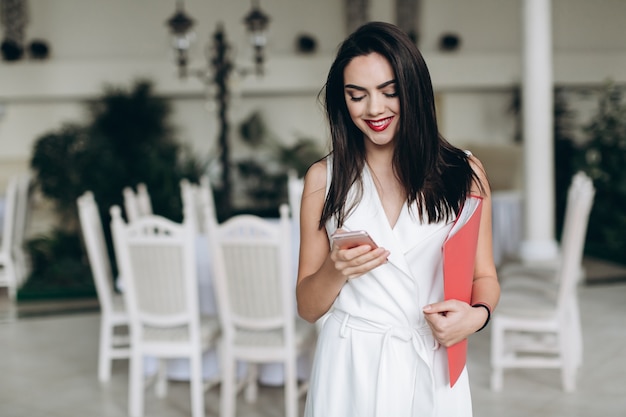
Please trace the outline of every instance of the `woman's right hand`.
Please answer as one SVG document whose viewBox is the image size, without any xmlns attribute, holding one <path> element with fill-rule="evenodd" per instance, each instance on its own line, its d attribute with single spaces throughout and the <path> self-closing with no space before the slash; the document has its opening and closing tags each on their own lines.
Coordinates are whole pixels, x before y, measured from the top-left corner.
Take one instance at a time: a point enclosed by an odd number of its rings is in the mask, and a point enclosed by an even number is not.
<svg viewBox="0 0 626 417">
<path fill-rule="evenodd" d="M 366 245 L 343 250 L 334 246 L 325 229 L 319 226 L 324 204 L 327 175 L 326 160 L 314 163 L 305 176 L 303 195 L 301 200 L 300 223 L 300 254 L 298 268 L 298 279 L 296 290 L 298 313 L 304 319 L 310 322 L 315 322 L 329 310 L 348 279 L 360 276 L 386 262 L 389 252 L 383 248 L 372 249 Z"/>
<path fill-rule="evenodd" d="M 347 280 L 356 278 L 387 262 L 390 252 L 384 248 L 380 247 L 373 249 L 368 245 L 362 245 L 347 249 L 342 249 L 336 245 L 333 245 L 330 256 L 336 270 Z"/>
</svg>

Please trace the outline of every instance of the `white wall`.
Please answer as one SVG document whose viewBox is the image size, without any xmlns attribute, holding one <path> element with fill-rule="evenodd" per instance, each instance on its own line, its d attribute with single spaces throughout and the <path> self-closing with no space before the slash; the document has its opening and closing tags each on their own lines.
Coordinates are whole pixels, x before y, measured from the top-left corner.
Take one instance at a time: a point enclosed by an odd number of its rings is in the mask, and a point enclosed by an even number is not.
<svg viewBox="0 0 626 417">
<path fill-rule="evenodd" d="M 217 129 L 214 113 L 208 112 L 202 84 L 196 79 L 177 80 L 165 21 L 174 11 L 174 0 L 29 0 L 30 24 L 27 30 L 28 39 L 41 38 L 49 42 L 52 49 L 51 58 L 43 62 L 21 61 L 17 63 L 0 63 L 0 160 L 28 160 L 33 142 L 42 134 L 59 128 L 66 121 L 82 121 L 81 101 L 99 94 L 104 82 L 128 86 L 137 76 L 144 75 L 154 78 L 159 93 L 171 98 L 174 105 L 174 121 L 180 129 L 180 137 L 201 152 L 208 152 L 214 144 Z M 453 141 L 499 143 L 511 142 L 514 130 L 514 117 L 507 111 L 513 87 L 520 81 L 521 0 L 423 0 L 420 27 L 420 46 L 429 64 L 438 97 L 442 131 Z M 323 83 L 336 46 L 345 37 L 342 1 L 335 0 L 261 0 L 261 7 L 271 18 L 267 56 L 267 75 L 262 79 L 248 77 L 239 83 L 230 116 L 234 127 L 254 110 L 261 109 L 270 129 L 287 143 L 301 136 L 317 138 L 323 145 L 326 141 L 326 131 L 316 96 Z M 596 85 L 609 77 L 626 83 L 626 30 L 623 19 L 626 14 L 626 3 L 622 0 L 553 0 L 555 79 L 561 85 Z M 192 65 L 203 66 L 202 49 L 219 20 L 224 23 L 240 66 L 248 66 L 249 50 L 242 19 L 250 7 L 248 1 L 208 0 L 186 0 L 186 10 L 196 19 L 197 41 Z M 294 54 L 295 37 L 300 33 L 312 33 L 319 41 L 318 53 L 310 58 Z M 447 31 L 457 32 L 463 40 L 459 51 L 448 54 L 437 52 L 438 36 Z M 371 19 L 393 20 L 393 0 L 371 0 Z"/>
</svg>

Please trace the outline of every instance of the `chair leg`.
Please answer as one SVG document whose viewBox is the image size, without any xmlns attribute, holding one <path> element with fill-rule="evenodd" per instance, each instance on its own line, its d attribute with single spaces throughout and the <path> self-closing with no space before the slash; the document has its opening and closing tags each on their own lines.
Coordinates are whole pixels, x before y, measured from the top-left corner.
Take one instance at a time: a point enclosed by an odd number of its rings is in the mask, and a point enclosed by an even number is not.
<svg viewBox="0 0 626 417">
<path fill-rule="evenodd" d="M 235 405 L 237 392 L 236 387 L 236 363 L 234 359 L 227 351 L 227 349 L 222 349 L 220 353 L 222 354 L 221 362 L 222 372 L 222 381 L 220 395 L 220 417 L 234 417 L 235 413 Z"/>
<path fill-rule="evenodd" d="M 491 332 L 491 365 L 492 369 L 491 380 L 491 391 L 500 392 L 503 387 L 503 369 L 500 364 L 505 351 L 504 346 L 504 335 L 505 329 L 500 324 L 497 319 L 493 320 Z"/>
<path fill-rule="evenodd" d="M 284 387 L 285 391 L 284 393 L 285 399 L 285 413 L 286 417 L 296 417 L 298 412 L 298 389 L 297 385 L 296 362 L 296 358 L 294 356 L 285 362 L 285 383 Z"/>
<path fill-rule="evenodd" d="M 24 282 L 26 278 L 27 272 L 27 265 L 25 256 L 22 250 L 17 249 L 15 257 L 16 257 L 15 267 L 16 271 L 16 286 L 19 288 Z"/>
<path fill-rule="evenodd" d="M 8 282 L 8 286 L 7 286 L 9 298 L 12 300 L 16 300 L 17 290 L 17 286 L 16 271 L 15 266 L 10 259 L 3 267 L 5 271 Z"/>
<path fill-rule="evenodd" d="M 502 391 L 503 385 L 503 372 L 502 368 L 494 368 L 492 369 L 491 380 L 491 390 L 495 392 L 499 392 Z"/>
<path fill-rule="evenodd" d="M 202 354 L 198 351 L 191 355 L 190 360 L 190 384 L 192 411 L 192 417 L 205 417 L 204 402 L 204 390 L 202 368 Z"/>
<path fill-rule="evenodd" d="M 109 321 L 103 317 L 100 324 L 100 338 L 98 362 L 98 378 L 100 382 L 107 382 L 110 380 L 111 372 L 111 363 L 112 359 L 111 355 L 112 345 L 113 328 Z"/>
<path fill-rule="evenodd" d="M 247 372 L 244 391 L 244 398 L 247 403 L 252 403 L 256 402 L 258 395 L 258 386 L 259 368 L 258 364 L 252 363 L 247 363 Z"/>
<path fill-rule="evenodd" d="M 306 380 L 298 384 L 298 398 L 305 397 L 308 391 L 311 374 L 313 361 L 314 361 L 315 350 L 313 346 L 313 348 L 308 348 L 301 357 L 302 359 L 306 361 L 306 368 L 308 371 L 306 376 Z M 299 364 L 297 362 L 296 369 L 296 373 L 298 376 L 298 369 Z"/>
<path fill-rule="evenodd" d="M 561 377 L 563 389 L 566 392 L 571 392 L 575 391 L 576 383 L 576 375 L 578 348 L 576 345 L 576 338 L 571 328 L 567 328 L 561 330 L 559 344 L 560 342 L 561 368 Z"/>
<path fill-rule="evenodd" d="M 562 380 L 563 390 L 566 392 L 574 392 L 576 389 L 576 373 L 577 375 L 576 369 L 572 367 L 568 367 L 564 366 L 562 370 L 561 378 Z"/>
<path fill-rule="evenodd" d="M 168 363 L 166 359 L 158 359 L 157 368 L 157 372 L 155 386 L 155 393 L 157 398 L 163 398 L 167 396 L 168 387 L 167 372 L 167 367 Z"/>
<path fill-rule="evenodd" d="M 583 357 L 583 340 L 582 329 L 581 324 L 580 313 L 577 301 L 575 299 L 575 305 L 573 306 L 572 321 L 572 328 L 573 334 L 572 339 L 575 344 L 576 348 L 574 354 L 574 358 L 576 367 L 580 367 L 582 365 Z"/>
<path fill-rule="evenodd" d="M 580 349 L 579 343 L 580 337 L 578 326 L 574 315 L 570 315 L 567 321 L 559 333 L 559 345 L 561 360 L 561 379 L 564 392 L 571 392 L 575 391 L 576 383 L 576 373 L 579 365 Z"/>
<path fill-rule="evenodd" d="M 129 413 L 130 417 L 142 417 L 144 412 L 144 387 L 143 364 L 143 358 L 141 354 L 136 352 L 132 352 L 130 362 L 129 385 Z"/>
</svg>

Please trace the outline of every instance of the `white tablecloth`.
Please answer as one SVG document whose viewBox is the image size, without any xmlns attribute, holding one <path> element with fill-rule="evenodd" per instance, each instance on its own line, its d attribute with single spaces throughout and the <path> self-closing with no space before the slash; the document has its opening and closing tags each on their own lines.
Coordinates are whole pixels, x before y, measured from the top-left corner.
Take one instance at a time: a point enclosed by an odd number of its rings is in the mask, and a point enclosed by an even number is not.
<svg viewBox="0 0 626 417">
<path fill-rule="evenodd" d="M 499 266 L 508 257 L 518 257 L 522 239 L 523 227 L 523 218 L 522 195 L 522 191 L 497 191 L 492 193 L 492 216 L 493 238 L 493 253 L 496 266 Z"/>
<path fill-rule="evenodd" d="M 211 260 L 207 237 L 203 235 L 198 235 L 196 247 L 196 257 L 198 277 L 199 297 L 199 304 L 202 315 L 218 315 L 212 281 L 213 272 L 211 265 Z M 282 385 L 284 381 L 283 365 L 279 363 L 265 364 L 259 367 L 259 381 L 266 385 Z M 185 359 L 172 359 L 168 361 L 168 378 L 174 380 L 188 380 L 190 375 L 189 368 L 189 361 Z M 219 369 L 217 355 L 214 349 L 205 354 L 203 361 L 203 374 L 206 380 L 216 378 Z M 296 223 L 292 229 L 292 244 L 293 250 L 292 257 L 294 284 L 293 291 L 295 292 L 299 251 L 299 228 Z M 302 379 L 309 379 L 310 365 L 308 358 L 298 358 L 298 377 Z M 153 374 L 157 369 L 157 362 L 155 358 L 146 358 L 144 362 L 144 369 L 147 374 Z M 247 367 L 243 362 L 239 367 L 239 375 L 244 376 Z"/>
<path fill-rule="evenodd" d="M 0 242 L 2 239 L 2 235 L 4 226 L 4 222 L 5 204 L 5 197 L 1 196 L 0 197 Z"/>
</svg>

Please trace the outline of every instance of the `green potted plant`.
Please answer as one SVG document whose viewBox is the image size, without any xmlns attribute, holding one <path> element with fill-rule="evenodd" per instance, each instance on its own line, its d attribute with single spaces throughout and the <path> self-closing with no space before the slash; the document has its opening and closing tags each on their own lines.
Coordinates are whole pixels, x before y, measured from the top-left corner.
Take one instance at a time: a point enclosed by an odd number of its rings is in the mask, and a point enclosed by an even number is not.
<svg viewBox="0 0 626 417">
<path fill-rule="evenodd" d="M 179 222 L 182 217 L 179 182 L 184 177 L 196 182 L 204 168 L 202 161 L 192 155 L 176 138 L 176 131 L 169 118 L 171 112 L 169 102 L 155 95 L 150 80 L 138 80 L 128 89 L 110 86 L 105 87 L 102 97 L 86 103 L 88 119 L 84 124 L 68 123 L 56 131 L 44 134 L 35 143 L 30 164 L 35 174 L 35 181 L 44 196 L 54 202 L 59 221 L 55 229 L 49 235 L 36 237 L 26 245 L 32 261 L 32 273 L 17 295 L 22 299 L 50 296 L 50 288 L 57 284 L 62 287 L 59 292 L 69 296 L 75 294 L 84 295 L 90 291 L 95 294 L 92 280 L 83 277 L 88 268 L 80 239 L 76 200 L 83 192 L 89 190 L 93 192 L 100 208 L 107 242 L 112 254 L 108 209 L 113 205 L 123 205 L 122 189 L 143 182 L 149 189 L 154 212 Z M 64 264 L 64 270 L 76 271 L 74 279 L 68 281 L 63 273 L 57 274 L 59 264 Z"/>
<path fill-rule="evenodd" d="M 585 171 L 593 179 L 596 190 L 594 203 L 590 216 L 585 250 L 588 255 L 626 265 L 624 257 L 626 253 L 626 211 L 626 169 L 626 105 L 624 98 L 624 87 L 608 82 L 600 92 L 597 111 L 583 130 L 588 136 L 588 140 L 582 147 L 576 160 L 576 167 Z"/>
</svg>

